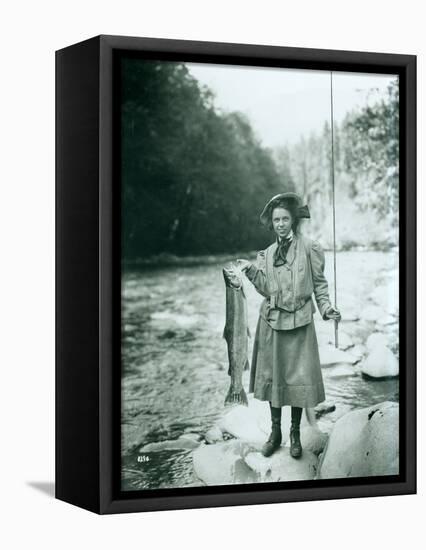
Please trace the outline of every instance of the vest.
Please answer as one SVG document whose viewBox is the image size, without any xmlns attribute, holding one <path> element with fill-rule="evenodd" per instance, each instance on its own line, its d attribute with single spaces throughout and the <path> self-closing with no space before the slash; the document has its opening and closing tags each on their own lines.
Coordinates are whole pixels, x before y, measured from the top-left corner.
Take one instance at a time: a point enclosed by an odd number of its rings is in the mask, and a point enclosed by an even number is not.
<svg viewBox="0 0 426 550">
<path fill-rule="evenodd" d="M 275 268 L 273 264 L 275 251 L 278 246 L 276 242 L 272 243 L 266 250 L 265 259 L 265 272 L 269 298 L 269 309 L 281 309 L 291 313 L 296 311 L 304 306 L 311 298 L 313 291 L 313 285 L 311 272 L 308 255 L 303 242 L 303 238 L 299 236 L 293 239 L 287 253 L 285 265 Z"/>
</svg>

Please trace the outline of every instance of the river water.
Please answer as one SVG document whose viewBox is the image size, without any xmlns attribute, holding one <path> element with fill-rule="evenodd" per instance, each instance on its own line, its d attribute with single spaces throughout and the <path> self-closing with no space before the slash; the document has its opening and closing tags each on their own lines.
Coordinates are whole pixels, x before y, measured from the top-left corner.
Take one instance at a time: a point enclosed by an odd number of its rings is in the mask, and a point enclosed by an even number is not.
<svg viewBox="0 0 426 550">
<path fill-rule="evenodd" d="M 186 486 L 195 482 L 190 449 L 159 450 L 141 455 L 140 448 L 148 443 L 174 440 L 184 434 L 203 435 L 224 412 L 223 403 L 229 384 L 226 344 L 222 337 L 225 318 L 225 290 L 222 272 L 223 264 L 219 262 L 205 265 L 163 267 L 125 270 L 122 280 L 122 490 L 130 490 Z M 384 315 L 397 309 L 397 254 L 392 252 L 363 251 L 338 253 L 338 305 L 343 318 L 338 331 L 346 333 L 350 343 L 361 348 L 370 334 L 379 328 L 367 310 L 372 304 L 371 295 L 382 296 L 380 306 Z M 366 380 L 355 365 L 352 375 L 341 375 L 332 369 L 322 368 L 327 399 L 336 405 L 336 411 L 320 419 L 320 428 L 329 432 L 338 416 L 352 409 L 365 407 L 387 400 L 398 401 L 398 379 L 379 381 Z M 261 298 L 250 283 L 245 282 L 250 330 L 254 335 Z M 319 346 L 333 341 L 334 323 L 321 321 L 315 314 Z M 398 356 L 398 326 L 394 324 L 378 329 L 387 334 L 392 351 Z M 332 281 L 332 257 L 326 253 L 326 275 L 330 285 L 330 297 L 334 296 Z M 249 358 L 253 341 L 249 339 Z"/>
</svg>

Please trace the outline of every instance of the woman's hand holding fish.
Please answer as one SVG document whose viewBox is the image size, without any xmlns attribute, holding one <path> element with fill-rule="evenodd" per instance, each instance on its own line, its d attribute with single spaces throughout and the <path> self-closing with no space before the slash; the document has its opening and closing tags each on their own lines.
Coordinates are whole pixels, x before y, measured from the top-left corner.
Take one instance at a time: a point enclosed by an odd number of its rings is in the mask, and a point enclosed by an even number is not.
<svg viewBox="0 0 426 550">
<path fill-rule="evenodd" d="M 252 264 L 251 262 L 245 259 L 237 259 L 236 262 L 241 271 L 246 271 Z"/>
</svg>

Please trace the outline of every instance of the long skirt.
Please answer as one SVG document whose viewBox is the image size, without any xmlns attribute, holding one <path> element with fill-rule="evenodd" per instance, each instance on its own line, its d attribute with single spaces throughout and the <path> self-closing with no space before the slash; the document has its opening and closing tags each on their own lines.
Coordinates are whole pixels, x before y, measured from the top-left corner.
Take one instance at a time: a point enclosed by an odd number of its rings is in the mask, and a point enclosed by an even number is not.
<svg viewBox="0 0 426 550">
<path fill-rule="evenodd" d="M 300 407 L 312 407 L 325 400 L 325 394 L 321 370 L 317 339 L 313 319 L 309 324 L 290 330 L 273 330 L 263 318 L 259 316 L 254 342 L 250 378 L 249 392 L 254 393 L 254 397 L 260 400 L 272 402 L 272 406 L 277 407 L 288 405 Z"/>
</svg>

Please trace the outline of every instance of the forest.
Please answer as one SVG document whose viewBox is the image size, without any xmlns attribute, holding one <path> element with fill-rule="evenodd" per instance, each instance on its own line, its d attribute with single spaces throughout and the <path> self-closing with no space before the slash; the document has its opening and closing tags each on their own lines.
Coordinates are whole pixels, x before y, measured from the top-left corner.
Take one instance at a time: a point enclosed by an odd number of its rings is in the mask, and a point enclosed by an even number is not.
<svg viewBox="0 0 426 550">
<path fill-rule="evenodd" d="M 238 112 L 224 112 L 216 108 L 214 94 L 193 77 L 184 63 L 151 61 L 125 57 L 121 63 L 121 174 L 122 260 L 131 262 L 165 253 L 176 256 L 218 254 L 257 250 L 269 244 L 272 236 L 259 224 L 259 213 L 270 196 L 286 191 L 295 191 L 301 194 L 309 205 L 312 219 L 306 222 L 306 232 L 330 247 L 332 243 L 331 200 L 331 130 L 329 121 L 325 123 L 322 132 L 303 137 L 298 143 L 273 149 L 264 147 L 245 114 Z M 397 245 L 395 228 L 398 222 L 399 152 L 399 112 L 398 87 L 396 82 L 388 88 L 386 96 L 349 113 L 340 124 L 334 124 L 334 165 L 336 188 L 336 236 L 339 250 L 357 247 L 386 249 Z"/>
</svg>

